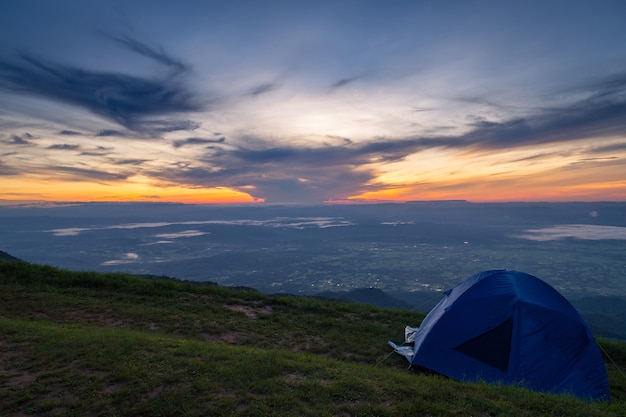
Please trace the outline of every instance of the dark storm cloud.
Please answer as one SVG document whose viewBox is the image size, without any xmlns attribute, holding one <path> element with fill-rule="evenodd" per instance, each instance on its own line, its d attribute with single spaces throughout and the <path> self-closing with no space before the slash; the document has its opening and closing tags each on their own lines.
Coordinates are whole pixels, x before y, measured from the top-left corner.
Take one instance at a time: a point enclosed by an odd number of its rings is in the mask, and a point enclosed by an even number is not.
<svg viewBox="0 0 626 417">
<path fill-rule="evenodd" d="M 186 139 L 178 140 L 173 141 L 172 145 L 177 148 L 189 145 L 202 145 L 216 143 L 225 143 L 225 137 L 221 137 L 217 139 L 211 139 L 191 137 Z"/>
<path fill-rule="evenodd" d="M 76 150 L 80 149 L 80 145 L 72 144 L 55 144 L 48 146 L 47 149 L 58 150 Z"/>
<path fill-rule="evenodd" d="M 19 51 L 15 58 L 0 60 L 0 89 L 18 94 L 36 96 L 81 107 L 117 123 L 130 130 L 154 135 L 162 132 L 194 129 L 198 124 L 185 120 L 156 120 L 151 118 L 180 113 L 198 111 L 203 107 L 196 99 L 195 95 L 184 85 L 181 75 L 188 67 L 164 53 L 125 36 L 124 38 L 112 38 L 130 49 L 159 63 L 175 69 L 175 73 L 161 77 L 140 77 L 112 72 L 100 72 L 51 62 Z"/>
</svg>

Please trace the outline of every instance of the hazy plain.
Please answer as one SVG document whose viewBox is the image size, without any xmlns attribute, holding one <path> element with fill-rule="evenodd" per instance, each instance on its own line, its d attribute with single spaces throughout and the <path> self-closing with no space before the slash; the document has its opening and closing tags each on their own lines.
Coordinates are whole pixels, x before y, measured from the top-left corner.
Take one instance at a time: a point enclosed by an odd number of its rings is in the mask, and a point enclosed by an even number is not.
<svg viewBox="0 0 626 417">
<path fill-rule="evenodd" d="M 286 292 L 304 294 L 360 288 L 378 288 L 387 292 L 442 291 L 455 285 L 468 276 L 483 270 L 504 268 L 520 270 L 538 276 L 568 295 L 607 295 L 626 296 L 626 203 L 522 203 L 478 204 L 461 201 L 346 206 L 196 206 L 169 204 L 86 204 L 52 207 L 0 207 L 1 249 L 27 261 L 47 264 L 75 270 L 119 271 L 215 282 L 223 285 L 248 286 L 267 292 Z"/>
</svg>

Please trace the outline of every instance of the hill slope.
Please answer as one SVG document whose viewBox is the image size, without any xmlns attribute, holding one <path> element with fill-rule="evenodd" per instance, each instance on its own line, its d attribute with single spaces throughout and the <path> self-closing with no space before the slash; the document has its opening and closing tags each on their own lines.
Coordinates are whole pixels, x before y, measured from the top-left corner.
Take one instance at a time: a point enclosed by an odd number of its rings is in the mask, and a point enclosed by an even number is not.
<svg viewBox="0 0 626 417">
<path fill-rule="evenodd" d="M 0 260 L 0 371 L 0 416 L 15 416 L 27 414 L 54 416 L 155 416 L 256 415 L 331 416 L 369 415 L 392 416 L 412 415 L 435 416 L 526 416 L 549 415 L 620 416 L 626 414 L 626 346 L 603 340 L 602 347 L 612 358 L 608 365 L 613 403 L 586 403 L 572 398 L 536 393 L 513 387 L 458 383 L 448 379 L 409 372 L 403 359 L 391 354 L 385 340 L 400 338 L 405 324 L 417 325 L 423 316 L 413 312 L 294 296 L 268 296 L 252 290 L 236 289 L 165 279 L 151 279 L 127 275 L 68 272 L 45 266 Z"/>
<path fill-rule="evenodd" d="M 0 258 L 1 260 L 16 261 L 21 261 L 20 259 L 13 256 L 6 252 L 2 251 L 0 251 Z"/>
</svg>

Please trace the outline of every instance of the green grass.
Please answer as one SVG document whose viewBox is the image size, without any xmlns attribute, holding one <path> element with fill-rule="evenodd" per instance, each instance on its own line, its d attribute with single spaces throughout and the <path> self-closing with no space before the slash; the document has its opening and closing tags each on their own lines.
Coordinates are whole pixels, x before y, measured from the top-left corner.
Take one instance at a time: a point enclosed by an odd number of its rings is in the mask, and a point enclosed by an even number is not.
<svg viewBox="0 0 626 417">
<path fill-rule="evenodd" d="M 569 397 L 537 393 L 515 387 L 461 383 L 440 377 L 408 372 L 404 359 L 390 353 L 386 340 L 400 338 L 405 324 L 418 325 L 423 316 L 418 313 L 302 297 L 264 295 L 256 291 L 118 274 L 77 273 L 18 262 L 0 262 L 0 416 L 44 415 L 49 416 L 400 416 L 622 416 L 626 414 L 626 346 L 616 342 L 600 341 L 606 353 L 613 403 L 588 403 Z"/>
</svg>

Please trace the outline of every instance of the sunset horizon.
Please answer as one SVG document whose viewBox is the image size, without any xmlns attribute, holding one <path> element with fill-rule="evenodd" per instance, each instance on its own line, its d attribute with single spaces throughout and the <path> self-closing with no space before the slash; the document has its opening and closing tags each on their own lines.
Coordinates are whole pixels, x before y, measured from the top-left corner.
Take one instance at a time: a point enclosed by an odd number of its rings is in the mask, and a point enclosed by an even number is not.
<svg viewBox="0 0 626 417">
<path fill-rule="evenodd" d="M 0 24 L 0 200 L 55 202 L 173 202 L 189 204 L 319 204 L 429 200 L 465 200 L 473 202 L 570 201 L 626 201 L 626 30 L 623 25 L 626 9 L 624 2 L 525 2 L 512 5 L 494 1 L 445 5 L 418 1 L 301 3 L 237 1 L 227 5 L 213 2 L 121 2 L 102 0 L 86 4 L 9 1 L 3 5 Z"/>
</svg>

